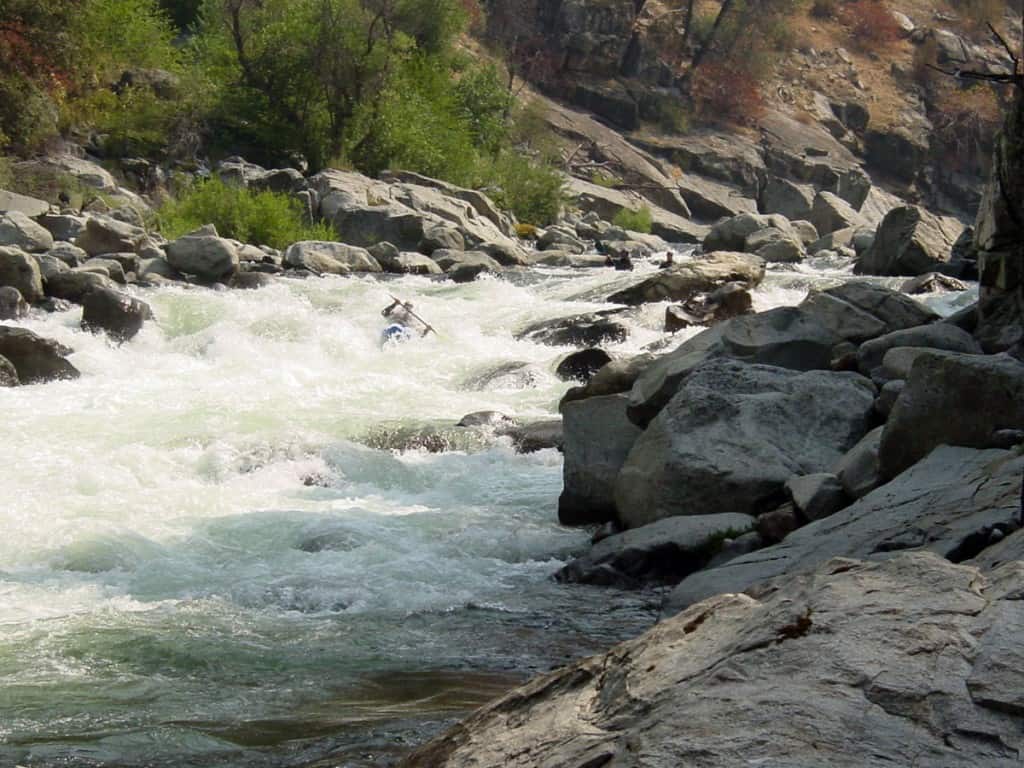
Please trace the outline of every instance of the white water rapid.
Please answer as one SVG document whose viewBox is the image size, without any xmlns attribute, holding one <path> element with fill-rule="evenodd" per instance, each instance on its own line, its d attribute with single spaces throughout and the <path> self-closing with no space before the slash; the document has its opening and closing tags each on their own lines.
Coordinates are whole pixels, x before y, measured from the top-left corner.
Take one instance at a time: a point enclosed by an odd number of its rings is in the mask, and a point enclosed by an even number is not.
<svg viewBox="0 0 1024 768">
<path fill-rule="evenodd" d="M 508 279 L 484 278 L 464 286 L 417 277 L 287 279 L 255 292 L 175 288 L 137 291 L 157 317 L 123 347 L 79 330 L 80 308 L 50 315 L 36 312 L 20 324 L 72 347 L 79 380 L 0 390 L 0 478 L 0 766 L 380 766 L 451 719 L 526 677 L 638 633 L 654 622 L 658 596 L 555 584 L 549 576 L 588 540 L 588 532 L 561 528 L 555 519 L 562 460 L 555 450 L 516 455 L 507 438 L 458 442 L 448 452 L 398 451 L 403 431 L 426 425 L 452 425 L 468 412 L 491 409 L 525 419 L 553 416 L 567 384 L 554 377 L 554 365 L 570 350 L 514 340 L 513 332 L 530 322 L 605 308 L 602 298 L 634 277 L 608 270 L 537 269 Z M 440 334 L 382 350 L 378 339 L 389 291 L 411 300 Z M 756 295 L 756 309 L 800 302 L 811 284 L 843 277 L 845 265 L 823 265 L 831 270 L 773 273 Z M 624 356 L 662 338 L 663 303 L 629 314 L 630 338 L 607 351 Z M 510 360 L 532 364 L 530 387 L 507 382 L 480 389 L 473 378 Z M 945 297 L 943 311 L 970 297 Z"/>
</svg>

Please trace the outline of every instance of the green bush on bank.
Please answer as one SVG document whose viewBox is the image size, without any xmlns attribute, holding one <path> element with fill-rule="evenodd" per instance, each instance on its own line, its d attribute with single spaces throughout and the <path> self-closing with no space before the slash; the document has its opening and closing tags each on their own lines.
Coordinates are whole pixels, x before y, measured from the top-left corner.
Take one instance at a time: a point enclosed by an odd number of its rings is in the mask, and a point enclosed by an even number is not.
<svg viewBox="0 0 1024 768">
<path fill-rule="evenodd" d="M 645 205 L 637 210 L 633 210 L 626 208 L 621 209 L 613 218 L 612 223 L 624 229 L 642 233 L 650 233 L 652 222 L 652 216 L 650 208 Z"/>
<path fill-rule="evenodd" d="M 165 237 L 173 239 L 212 222 L 219 235 L 255 245 L 265 245 L 282 249 L 295 242 L 305 240 L 335 240 L 334 231 L 324 223 L 310 224 L 305 220 L 301 204 L 293 197 L 268 191 L 255 192 L 244 188 L 226 184 L 216 177 L 193 185 L 176 198 L 168 201 L 158 210 L 158 225 Z"/>
</svg>

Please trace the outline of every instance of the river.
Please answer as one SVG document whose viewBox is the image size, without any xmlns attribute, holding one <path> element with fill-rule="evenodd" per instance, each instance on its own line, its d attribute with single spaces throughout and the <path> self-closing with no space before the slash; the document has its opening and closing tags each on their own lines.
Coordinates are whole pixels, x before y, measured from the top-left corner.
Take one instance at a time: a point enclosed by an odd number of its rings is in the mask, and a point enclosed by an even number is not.
<svg viewBox="0 0 1024 768">
<path fill-rule="evenodd" d="M 0 766 L 383 766 L 474 707 L 530 676 L 641 633 L 656 620 L 659 595 L 555 584 L 549 576 L 588 541 L 589 532 L 562 528 L 555 517 L 562 462 L 556 450 L 516 455 L 508 439 L 448 432 L 451 451 L 398 450 L 410 429 L 453 424 L 465 413 L 493 408 L 521 419 L 551 417 L 567 384 L 554 377 L 554 365 L 569 351 L 512 338 L 528 322 L 609 307 L 601 299 L 632 278 L 610 270 L 536 269 L 506 279 L 484 278 L 462 286 L 421 277 L 288 279 L 256 292 L 176 288 L 134 291 L 157 315 L 136 339 L 120 347 L 78 329 L 80 310 L 33 315 L 20 324 L 73 347 L 80 380 L 0 390 L 0 463 L 4 494 L 0 526 Z M 811 284 L 846 279 L 848 264 L 828 264 L 772 273 L 754 297 L 757 310 L 798 302 Z M 440 333 L 382 350 L 378 338 L 389 291 L 409 299 Z M 626 356 L 662 339 L 663 303 L 630 313 L 628 341 L 605 348 Z M 482 374 L 512 360 L 529 364 L 529 387 L 508 379 L 482 389 L 474 383 Z M 944 312 L 970 297 L 940 297 Z"/>
</svg>

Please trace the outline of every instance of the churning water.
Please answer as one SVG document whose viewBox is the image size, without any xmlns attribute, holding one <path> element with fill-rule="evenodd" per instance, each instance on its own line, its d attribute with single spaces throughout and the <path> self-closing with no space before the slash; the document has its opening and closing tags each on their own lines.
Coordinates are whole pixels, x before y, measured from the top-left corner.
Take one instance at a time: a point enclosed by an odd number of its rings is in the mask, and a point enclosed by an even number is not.
<svg viewBox="0 0 1024 768">
<path fill-rule="evenodd" d="M 562 458 L 553 450 L 517 455 L 506 438 L 463 438 L 449 428 L 450 451 L 396 450 L 411 429 L 452 425 L 468 412 L 493 409 L 524 419 L 551 417 L 566 386 L 552 371 L 567 350 L 512 338 L 528 322 L 609 307 L 602 299 L 630 278 L 610 270 L 548 269 L 461 285 L 415 277 L 288 279 L 256 292 L 174 288 L 138 292 L 158 318 L 123 347 L 79 330 L 80 310 L 34 315 L 21 324 L 72 347 L 81 380 L 0 390 L 0 478 L 0 766 L 158 766 L 381 765 L 473 707 L 529 676 L 639 633 L 655 619 L 656 596 L 555 584 L 549 577 L 589 536 L 556 524 Z M 382 349 L 378 337 L 389 292 L 412 300 L 440 334 Z M 813 283 L 843 278 L 843 264 L 772 275 L 756 296 L 757 309 L 798 302 Z M 630 338 L 608 351 L 629 355 L 660 339 L 664 304 L 629 313 Z M 514 360 L 530 374 L 478 385 L 482 375 Z"/>
</svg>

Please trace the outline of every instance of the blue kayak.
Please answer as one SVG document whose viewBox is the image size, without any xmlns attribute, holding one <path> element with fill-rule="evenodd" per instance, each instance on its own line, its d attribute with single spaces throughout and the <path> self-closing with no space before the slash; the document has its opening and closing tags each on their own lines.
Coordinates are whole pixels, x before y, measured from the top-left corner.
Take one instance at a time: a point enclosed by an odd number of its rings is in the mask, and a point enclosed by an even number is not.
<svg viewBox="0 0 1024 768">
<path fill-rule="evenodd" d="M 402 343 L 412 339 L 413 335 L 409 328 L 400 324 L 395 323 L 387 326 L 382 330 L 381 337 L 381 344 L 394 343 Z"/>
</svg>

